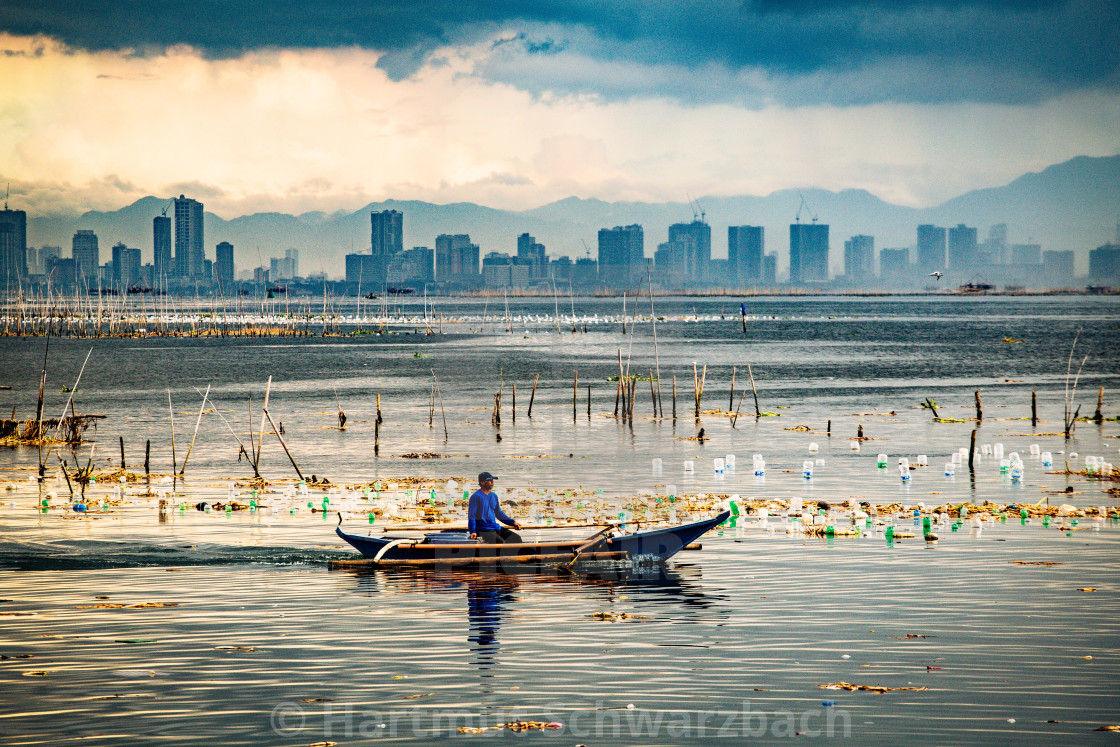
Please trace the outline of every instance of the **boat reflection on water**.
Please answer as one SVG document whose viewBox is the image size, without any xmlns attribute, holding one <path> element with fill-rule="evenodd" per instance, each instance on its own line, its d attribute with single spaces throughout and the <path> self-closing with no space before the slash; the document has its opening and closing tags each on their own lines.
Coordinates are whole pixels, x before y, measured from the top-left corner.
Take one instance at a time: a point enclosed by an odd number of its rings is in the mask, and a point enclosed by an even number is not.
<svg viewBox="0 0 1120 747">
<path fill-rule="evenodd" d="M 429 594 L 445 600 L 447 593 L 459 589 L 466 590 L 467 636 L 471 663 L 486 675 L 498 662 L 501 629 L 520 605 L 527 609 L 545 598 L 553 601 L 562 595 L 568 613 L 578 616 L 583 611 L 626 598 L 644 613 L 676 620 L 702 611 L 709 612 L 726 600 L 726 596 L 702 590 L 699 584 L 701 570 L 698 566 L 668 567 L 661 564 L 644 565 L 628 562 L 584 563 L 572 572 L 559 570 L 554 566 L 533 569 L 522 566 L 514 570 L 497 568 L 473 570 L 449 568 L 386 568 L 348 567 L 343 571 L 353 575 L 357 583 L 355 590 L 360 593 L 389 598 L 394 595 Z"/>
</svg>

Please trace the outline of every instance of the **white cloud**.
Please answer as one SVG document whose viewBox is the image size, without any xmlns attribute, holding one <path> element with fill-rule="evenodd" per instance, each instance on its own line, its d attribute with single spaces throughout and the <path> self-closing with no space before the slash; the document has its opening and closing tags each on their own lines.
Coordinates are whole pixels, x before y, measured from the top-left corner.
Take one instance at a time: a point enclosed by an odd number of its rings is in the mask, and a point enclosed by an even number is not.
<svg viewBox="0 0 1120 747">
<path fill-rule="evenodd" d="M 414 77 L 394 83 L 377 66 L 378 54 L 362 49 L 275 50 L 213 61 L 186 47 L 152 55 L 68 50 L 48 40 L 0 35 L 0 177 L 32 192 L 28 209 L 43 211 L 106 209 L 147 194 L 178 194 L 181 184 L 205 184 L 207 209 L 229 217 L 256 210 L 306 211 L 354 208 L 374 199 L 468 200 L 497 207 L 526 208 L 571 195 L 612 200 L 681 200 L 684 194 L 759 194 L 790 187 L 865 188 L 887 200 L 918 206 L 936 203 L 968 189 L 994 185 L 1077 155 L 1110 155 L 1120 152 L 1120 94 L 1081 92 L 1030 105 L 959 104 L 951 105 L 893 104 L 750 109 L 732 105 L 684 105 L 671 98 L 600 99 L 588 96 L 528 93 L 511 84 L 486 80 L 475 71 L 487 63 L 492 44 L 443 51 Z M 626 64 L 626 70 L 601 69 L 599 74 L 657 78 L 678 72 Z M 710 72 L 697 74 L 696 86 L 712 85 Z"/>
</svg>

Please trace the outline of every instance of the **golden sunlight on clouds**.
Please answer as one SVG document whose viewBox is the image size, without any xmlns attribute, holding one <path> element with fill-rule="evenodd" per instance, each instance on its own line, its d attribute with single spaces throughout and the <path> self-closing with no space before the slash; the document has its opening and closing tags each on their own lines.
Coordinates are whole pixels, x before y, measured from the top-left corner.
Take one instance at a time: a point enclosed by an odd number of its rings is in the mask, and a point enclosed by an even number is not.
<svg viewBox="0 0 1120 747">
<path fill-rule="evenodd" d="M 882 104 L 859 107 L 769 108 L 755 111 L 726 105 L 687 106 L 668 100 L 603 101 L 589 97 L 539 97 L 473 75 L 488 46 L 449 51 L 410 79 L 395 83 L 376 67 L 377 53 L 358 49 L 257 51 L 234 59 L 207 60 L 188 47 L 151 55 L 75 52 L 46 39 L 0 36 L 0 158 L 0 178 L 9 179 L 29 209 L 56 211 L 113 208 L 147 194 L 167 195 L 183 182 L 205 185 L 207 209 L 229 216 L 260 210 L 352 209 L 372 199 L 467 200 L 496 207 L 527 208 L 572 195 L 610 200 L 680 200 L 689 194 L 763 194 L 790 187 L 866 188 L 884 199 L 910 205 L 932 204 L 971 188 L 1003 183 L 1024 172 L 1080 155 L 1110 155 L 1118 149 L 1117 137 L 1101 122 L 1120 121 L 1120 98 L 1103 95 L 1074 95 L 1035 106 Z"/>
</svg>

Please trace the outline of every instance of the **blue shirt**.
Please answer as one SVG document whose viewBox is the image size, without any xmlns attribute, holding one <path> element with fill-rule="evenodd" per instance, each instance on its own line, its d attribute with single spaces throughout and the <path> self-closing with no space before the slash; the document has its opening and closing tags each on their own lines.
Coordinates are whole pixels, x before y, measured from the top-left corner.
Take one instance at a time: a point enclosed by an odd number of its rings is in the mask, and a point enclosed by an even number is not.
<svg viewBox="0 0 1120 747">
<path fill-rule="evenodd" d="M 516 522 L 504 513 L 500 507 L 497 494 L 491 492 L 487 493 L 479 489 L 470 496 L 468 507 L 468 531 L 473 534 L 482 531 L 499 531 L 502 527 L 497 523 L 496 518 L 508 525 L 513 526 Z"/>
</svg>

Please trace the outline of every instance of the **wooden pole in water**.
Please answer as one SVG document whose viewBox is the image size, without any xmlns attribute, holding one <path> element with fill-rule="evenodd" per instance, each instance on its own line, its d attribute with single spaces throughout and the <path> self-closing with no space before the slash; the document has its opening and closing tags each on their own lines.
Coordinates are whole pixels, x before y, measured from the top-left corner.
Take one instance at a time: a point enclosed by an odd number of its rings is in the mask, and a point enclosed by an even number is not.
<svg viewBox="0 0 1120 747">
<path fill-rule="evenodd" d="M 531 393 L 530 401 L 527 412 L 527 417 L 531 419 L 532 408 L 535 396 L 535 392 L 539 381 L 540 374 L 538 373 L 535 378 Z"/>
<path fill-rule="evenodd" d="M 516 419 L 516 384 L 511 382 L 511 422 L 515 423 Z"/>
<path fill-rule="evenodd" d="M 826 435 L 829 436 L 831 435 L 831 420 L 830 418 L 827 422 L 826 431 Z"/>
<path fill-rule="evenodd" d="M 263 446 L 264 424 L 264 418 L 262 414 L 260 431 L 258 440 L 256 457 L 258 466 L 260 462 L 261 452 Z M 262 410 L 267 410 L 270 394 L 271 380 L 271 376 L 269 376 L 266 386 L 266 393 Z"/>
<path fill-rule="evenodd" d="M 444 428 L 445 442 L 448 438 L 448 434 L 446 416 L 441 390 L 438 381 L 438 376 L 435 374 L 434 369 L 431 369 L 435 381 L 437 397 L 438 397 L 441 409 L 441 414 Z M 378 398 L 378 422 L 380 422 L 380 418 L 379 395 Z"/>
<path fill-rule="evenodd" d="M 578 370 L 574 371 L 573 388 L 573 422 L 575 422 L 577 418 L 577 409 L 578 387 Z"/>
<path fill-rule="evenodd" d="M 265 417 L 268 421 L 292 464 L 301 482 L 304 478 L 298 466 L 278 429 L 272 419 L 267 409 L 264 409 L 263 412 Z"/>
<path fill-rule="evenodd" d="M 748 366 L 748 370 L 756 412 L 756 417 L 760 417 L 761 413 L 758 402 L 757 393 L 753 376 L 753 372 L 749 363 Z"/>
<path fill-rule="evenodd" d="M 976 447 L 977 429 L 973 429 L 971 435 L 969 453 L 968 464 L 970 472 L 974 472 L 974 458 Z"/>
<path fill-rule="evenodd" d="M 374 447 L 375 455 L 377 455 L 379 451 L 379 432 L 382 419 L 380 404 L 380 393 L 376 393 L 376 398 L 375 434 L 375 445 Z"/>
<path fill-rule="evenodd" d="M 730 412 L 734 404 L 735 378 L 736 372 L 736 368 L 737 367 L 733 366 L 731 382 L 730 394 L 729 401 L 729 410 Z"/>
<path fill-rule="evenodd" d="M 1037 392 L 1032 390 L 1031 409 L 1031 413 L 1032 427 L 1037 427 Z"/>
<path fill-rule="evenodd" d="M 658 404 L 656 391 L 654 387 L 654 374 L 652 369 L 649 369 L 651 394 L 651 399 L 653 403 L 653 415 L 655 419 L 658 417 Z"/>
<path fill-rule="evenodd" d="M 119 436 L 120 449 L 121 459 L 121 469 L 123 470 L 127 468 L 125 457 L 125 452 L 123 436 Z"/>
<path fill-rule="evenodd" d="M 1102 408 L 1103 400 L 1103 386 L 1099 387 L 1098 399 L 1096 409 L 1093 419 L 1098 425 L 1103 422 Z"/>
<path fill-rule="evenodd" d="M 144 467 L 146 480 L 150 482 L 150 466 L 149 462 L 150 458 L 150 439 L 146 441 L 145 448 L 145 452 Z"/>
<path fill-rule="evenodd" d="M 591 386 L 587 384 L 587 414 L 588 422 L 592 421 L 591 420 Z"/>
<path fill-rule="evenodd" d="M 677 416 L 677 386 L 676 377 L 674 374 L 673 378 L 672 395 L 672 418 L 675 423 Z"/>
<path fill-rule="evenodd" d="M 983 415 L 981 400 L 980 395 L 980 390 L 976 390 L 974 394 L 975 394 L 976 421 L 982 421 Z"/>
<path fill-rule="evenodd" d="M 694 362 L 693 366 L 694 370 L 694 400 L 695 418 L 698 422 L 700 415 L 700 402 L 701 398 L 699 382 L 699 378 L 697 370 L 697 364 Z"/>
<path fill-rule="evenodd" d="M 177 469 L 177 464 L 175 452 L 174 416 L 170 389 L 167 390 L 169 406 L 171 429 L 171 446 L 173 466 L 172 475 L 178 474 Z"/>
<path fill-rule="evenodd" d="M 614 417 L 618 418 L 619 404 L 621 393 L 622 381 L 621 376 L 618 380 L 616 390 L 616 396 L 614 410 Z"/>
<path fill-rule="evenodd" d="M 201 419 L 206 407 L 206 403 L 210 389 L 209 384 L 204 395 L 202 405 L 196 421 L 196 425 L 188 451 L 181 466 L 179 474 L 185 474 L 185 468 L 194 445 Z"/>
</svg>

